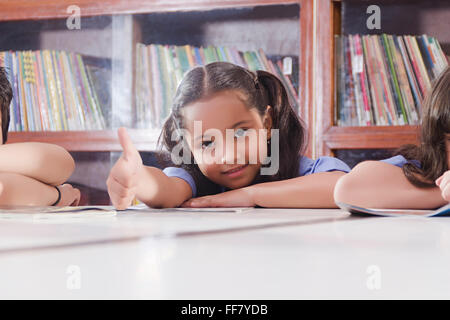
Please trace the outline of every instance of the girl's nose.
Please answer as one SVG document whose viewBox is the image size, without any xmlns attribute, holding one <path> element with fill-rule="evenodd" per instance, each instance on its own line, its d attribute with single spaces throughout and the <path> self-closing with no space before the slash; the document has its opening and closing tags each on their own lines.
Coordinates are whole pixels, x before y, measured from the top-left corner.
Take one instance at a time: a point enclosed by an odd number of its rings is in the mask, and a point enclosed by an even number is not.
<svg viewBox="0 0 450 320">
<path fill-rule="evenodd" d="M 221 163 L 224 164 L 234 164 L 235 158 L 235 150 L 234 145 L 230 144 L 231 143 L 226 143 L 222 153 Z"/>
<path fill-rule="evenodd" d="M 245 159 L 245 148 L 238 148 L 237 144 L 235 143 L 226 143 L 226 144 L 223 151 L 221 161 L 222 164 L 236 164 Z"/>
</svg>

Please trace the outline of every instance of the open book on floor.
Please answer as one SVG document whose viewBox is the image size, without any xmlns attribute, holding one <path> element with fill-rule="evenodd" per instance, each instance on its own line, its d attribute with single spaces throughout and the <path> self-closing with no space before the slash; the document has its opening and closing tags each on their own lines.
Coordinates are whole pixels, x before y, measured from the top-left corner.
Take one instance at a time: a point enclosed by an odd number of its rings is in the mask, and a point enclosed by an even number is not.
<svg viewBox="0 0 450 320">
<path fill-rule="evenodd" d="M 46 206 L 38 207 L 40 206 L 0 206 L 0 219 L 21 218 L 27 218 L 32 217 L 33 219 L 46 218 L 80 217 L 91 216 L 109 216 L 117 214 L 113 206 L 68 206 L 64 207 Z"/>
<path fill-rule="evenodd" d="M 414 216 L 435 217 L 450 216 L 450 204 L 442 207 L 436 210 L 425 210 L 403 209 L 380 209 L 364 208 L 344 203 L 338 202 L 336 204 L 342 209 L 352 214 L 360 215 L 365 216 L 387 216 L 391 217 L 398 216 Z"/>
</svg>

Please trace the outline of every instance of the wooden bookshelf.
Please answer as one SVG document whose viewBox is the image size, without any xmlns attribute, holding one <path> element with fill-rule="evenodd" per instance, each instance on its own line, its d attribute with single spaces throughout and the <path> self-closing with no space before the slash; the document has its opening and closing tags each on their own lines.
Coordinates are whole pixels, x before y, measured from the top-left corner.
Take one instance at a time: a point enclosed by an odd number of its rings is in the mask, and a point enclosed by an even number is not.
<svg viewBox="0 0 450 320">
<path fill-rule="evenodd" d="M 313 44 L 313 20 L 314 0 L 195 0 L 191 1 L 183 0 L 155 0 L 151 1 L 141 0 L 122 1 L 116 0 L 94 1 L 82 0 L 75 2 L 67 0 L 50 0 L 43 2 L 39 1 L 21 0 L 16 1 L 0 0 L 0 22 L 52 20 L 57 19 L 62 21 L 69 16 L 67 8 L 75 3 L 80 8 L 82 17 L 88 17 L 116 15 L 120 17 L 165 12 L 207 11 L 220 9 L 224 9 L 261 7 L 275 5 L 291 5 L 296 4 L 300 7 L 299 19 L 301 36 L 298 40 L 300 50 L 298 54 L 299 60 L 299 81 L 302 92 L 299 103 L 299 113 L 309 127 L 311 123 L 312 112 L 310 108 L 312 95 L 311 82 L 312 73 L 311 62 L 314 58 L 312 50 Z M 8 142 L 36 141 L 59 144 L 69 151 L 80 151 L 84 152 L 99 151 L 120 151 L 115 130 L 106 130 L 102 131 L 33 132 L 10 132 Z M 152 151 L 155 147 L 159 131 L 135 129 L 130 131 L 133 140 L 140 151 Z M 130 50 L 127 58 L 125 69 L 132 67 L 135 54 L 134 46 L 141 38 L 141 30 L 134 29 L 135 20 L 131 19 L 132 28 L 131 33 L 124 33 L 125 50 Z M 132 94 L 117 103 L 119 107 L 114 110 L 120 117 L 133 102 Z M 124 84 L 135 76 L 134 73 L 118 80 L 120 85 Z M 133 84 L 130 84 L 125 92 L 133 92 Z M 123 125 L 115 123 L 114 127 Z"/>
<path fill-rule="evenodd" d="M 391 126 L 355 127 L 339 127 L 335 125 L 334 120 L 335 107 L 334 102 L 335 87 L 334 80 L 334 34 L 341 34 L 341 28 L 344 21 L 341 15 L 341 6 L 344 1 L 328 0 L 316 2 L 316 15 L 321 23 L 317 24 L 316 31 L 315 51 L 313 87 L 313 102 L 315 114 L 311 116 L 313 125 L 312 132 L 312 153 L 317 156 L 322 155 L 333 155 L 334 151 L 344 149 L 393 149 L 405 144 L 416 144 L 418 140 L 418 126 Z M 412 1 L 403 1 L 381 0 L 376 3 L 381 7 L 382 22 L 387 26 L 379 32 L 407 34 L 412 26 L 404 23 L 399 23 L 395 15 L 391 15 L 382 5 L 398 6 L 407 5 L 427 6 L 426 2 Z M 447 35 L 449 30 L 442 26 L 438 26 L 440 34 L 430 34 L 434 36 Z M 348 2 L 369 6 L 372 2 L 364 0 L 353 0 Z M 419 29 L 412 32 L 418 34 L 425 33 Z M 444 14 L 449 15 L 448 3 L 445 12 Z"/>
<path fill-rule="evenodd" d="M 299 58 L 300 107 L 299 114 L 307 126 L 309 133 L 309 143 L 306 155 L 314 157 L 333 154 L 338 149 L 374 149 L 394 148 L 406 143 L 417 143 L 417 127 L 412 126 L 384 127 L 337 127 L 334 122 L 334 35 L 339 34 L 343 22 L 340 9 L 344 1 L 332 0 L 164 0 L 137 0 L 123 1 L 115 0 L 95 1 L 81 0 L 76 3 L 80 8 L 83 17 L 116 15 L 121 16 L 167 12 L 208 11 L 218 9 L 223 9 L 297 4 L 300 8 L 299 19 L 300 36 L 298 40 L 300 50 L 298 54 Z M 10 133 L 10 142 L 27 141 L 39 141 L 59 144 L 71 151 L 120 151 L 115 130 L 87 132 L 50 132 Z M 68 0 L 56 0 L 40 1 L 20 0 L 16 1 L 0 0 L 0 22 L 28 20 L 64 19 L 68 17 L 67 8 L 74 3 Z M 140 151 L 148 151 L 153 149 L 158 135 L 146 130 L 134 129 L 131 135 Z M 379 4 L 407 4 L 408 1 L 379 0 Z M 133 34 L 136 39 L 128 39 L 128 47 L 132 48 L 135 41 L 139 41 L 139 34 Z M 350 2 L 371 5 L 369 0 L 353 0 Z M 134 52 L 130 55 L 132 60 Z"/>
</svg>

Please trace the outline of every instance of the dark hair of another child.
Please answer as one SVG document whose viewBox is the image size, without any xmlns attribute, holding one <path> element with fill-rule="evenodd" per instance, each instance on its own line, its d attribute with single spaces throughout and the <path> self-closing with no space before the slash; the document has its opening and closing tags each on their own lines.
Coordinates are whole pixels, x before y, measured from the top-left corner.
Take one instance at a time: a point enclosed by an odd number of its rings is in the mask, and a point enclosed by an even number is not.
<svg viewBox="0 0 450 320">
<path fill-rule="evenodd" d="M 9 111 L 11 101 L 13 96 L 11 86 L 8 80 L 5 69 L 2 67 L 0 67 L 0 104 L 2 135 L 3 133 L 3 144 L 6 143 L 10 119 L 10 109 Z"/>
<path fill-rule="evenodd" d="M 420 163 L 420 167 L 415 166 L 412 162 L 403 166 L 403 171 L 407 179 L 414 185 L 421 188 L 432 187 L 436 187 L 435 180 L 441 176 L 445 171 L 449 170 L 447 157 L 446 142 L 449 138 L 450 130 L 450 67 L 447 67 L 435 81 L 430 92 L 425 98 L 423 103 L 421 124 L 420 145 L 407 145 L 400 148 L 396 153 L 402 155 L 407 159 L 412 160 L 418 160 Z"/>
</svg>

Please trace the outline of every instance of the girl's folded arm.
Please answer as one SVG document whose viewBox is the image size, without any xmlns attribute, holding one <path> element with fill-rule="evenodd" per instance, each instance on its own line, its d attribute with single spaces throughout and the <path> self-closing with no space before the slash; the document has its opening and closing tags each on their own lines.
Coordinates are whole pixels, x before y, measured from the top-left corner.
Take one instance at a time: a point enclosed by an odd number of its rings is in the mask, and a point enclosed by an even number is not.
<svg viewBox="0 0 450 320">
<path fill-rule="evenodd" d="M 0 205 L 15 205 L 38 206 L 51 206 L 58 198 L 58 191 L 52 186 L 47 185 L 41 182 L 29 177 L 14 173 L 10 173 L 0 172 Z"/>
<path fill-rule="evenodd" d="M 442 197 L 439 188 L 420 188 L 416 187 L 409 182 L 405 176 L 402 169 L 396 166 L 386 163 L 378 161 L 366 161 L 355 166 L 351 172 L 339 179 L 335 188 L 334 197 L 336 202 L 341 202 L 363 207 L 378 208 L 407 209 L 430 209 L 440 207 L 446 203 Z"/>
<path fill-rule="evenodd" d="M 15 173 L 29 177 L 50 185 L 59 185 L 65 182 L 73 172 L 75 167 L 74 161 L 70 154 L 63 148 L 56 145 L 32 142 L 9 144 L 0 146 L 0 171 L 5 172 Z"/>
<path fill-rule="evenodd" d="M 167 176 L 163 171 L 156 167 L 144 166 L 141 179 L 136 196 L 138 200 L 144 203 L 150 207 L 159 208 L 165 208 L 178 207 L 185 201 L 192 197 L 192 190 L 189 184 L 181 178 Z"/>
<path fill-rule="evenodd" d="M 285 180 L 255 184 L 249 187 L 255 204 L 262 207 L 297 208 L 335 208 L 336 206 L 333 197 L 333 193 L 334 187 L 339 178 L 346 174 L 344 172 L 336 171 L 330 172 L 321 172 L 295 178 Z"/>
</svg>

